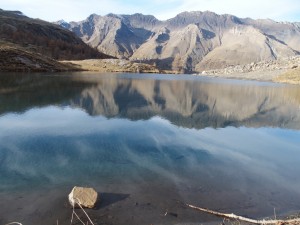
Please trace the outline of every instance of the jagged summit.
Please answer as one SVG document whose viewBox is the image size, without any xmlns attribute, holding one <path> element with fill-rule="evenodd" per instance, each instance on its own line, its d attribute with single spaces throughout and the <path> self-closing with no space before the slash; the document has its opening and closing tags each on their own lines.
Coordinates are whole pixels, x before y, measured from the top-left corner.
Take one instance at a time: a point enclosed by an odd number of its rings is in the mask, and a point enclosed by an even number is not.
<svg viewBox="0 0 300 225">
<path fill-rule="evenodd" d="M 107 54 L 122 58 L 128 58 L 134 60 L 138 59 L 148 63 L 155 63 L 162 69 L 168 69 L 179 70 L 186 72 L 202 71 L 206 69 L 212 69 L 223 68 L 232 65 L 245 64 L 258 61 L 298 55 L 300 51 L 300 23 L 290 23 L 278 22 L 268 19 L 262 19 L 256 20 L 249 18 L 239 18 L 233 15 L 227 14 L 220 15 L 210 11 L 193 11 L 180 13 L 174 17 L 164 21 L 159 20 L 151 15 L 145 15 L 138 13 L 131 15 L 123 15 L 109 14 L 105 16 L 101 16 L 93 14 L 83 21 L 70 23 L 70 27 L 68 29 L 74 32 L 85 42 L 91 46 Z M 62 26 L 67 27 L 63 23 Z"/>
<path fill-rule="evenodd" d="M 52 23 L 59 25 L 64 28 L 67 29 L 71 28 L 70 27 L 70 24 L 64 20 L 62 19 L 60 20 L 59 20 L 55 22 Z"/>
</svg>

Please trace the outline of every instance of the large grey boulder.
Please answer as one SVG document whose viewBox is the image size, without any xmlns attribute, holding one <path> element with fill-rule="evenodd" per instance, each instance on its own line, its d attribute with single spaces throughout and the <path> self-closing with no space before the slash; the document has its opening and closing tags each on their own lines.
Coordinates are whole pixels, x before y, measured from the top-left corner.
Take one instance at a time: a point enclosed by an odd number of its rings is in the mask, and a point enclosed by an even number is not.
<svg viewBox="0 0 300 225">
<path fill-rule="evenodd" d="M 75 204 L 80 204 L 80 206 L 87 208 L 94 208 L 96 203 L 98 199 L 98 194 L 93 188 L 77 187 L 75 186 L 69 195 L 69 200 L 70 204 L 74 207 L 77 205 Z"/>
</svg>

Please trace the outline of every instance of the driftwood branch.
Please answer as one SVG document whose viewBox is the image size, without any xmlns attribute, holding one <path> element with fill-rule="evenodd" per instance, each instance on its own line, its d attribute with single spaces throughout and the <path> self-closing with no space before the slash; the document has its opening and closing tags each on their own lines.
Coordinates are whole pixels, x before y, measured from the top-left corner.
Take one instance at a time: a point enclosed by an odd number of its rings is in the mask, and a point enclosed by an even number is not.
<svg viewBox="0 0 300 225">
<path fill-rule="evenodd" d="M 23 225 L 21 223 L 17 222 L 13 222 L 9 223 L 4 225 Z"/>
<path fill-rule="evenodd" d="M 300 225 L 300 218 L 283 220 L 276 220 L 278 219 L 272 220 L 257 220 L 244 217 L 233 214 L 220 213 L 220 212 L 215 211 L 203 208 L 198 207 L 191 205 L 187 204 L 185 205 L 193 209 L 211 214 L 217 216 L 230 219 L 234 219 L 250 223 L 255 224 L 261 224 L 265 225 L 272 224 L 294 224 L 299 223 Z"/>
<path fill-rule="evenodd" d="M 78 201 L 76 202 L 77 204 L 82 210 L 92 225 L 94 225 L 94 224 L 89 216 L 86 212 L 81 205 L 80 201 L 78 200 L 80 199 L 75 199 Z"/>
<path fill-rule="evenodd" d="M 74 214 L 80 222 L 84 225 L 86 224 L 83 222 L 75 211 L 75 207 L 74 209 L 75 203 L 73 206 L 73 210 L 72 214 L 71 221 L 70 225 L 71 225 L 73 224 Z"/>
</svg>

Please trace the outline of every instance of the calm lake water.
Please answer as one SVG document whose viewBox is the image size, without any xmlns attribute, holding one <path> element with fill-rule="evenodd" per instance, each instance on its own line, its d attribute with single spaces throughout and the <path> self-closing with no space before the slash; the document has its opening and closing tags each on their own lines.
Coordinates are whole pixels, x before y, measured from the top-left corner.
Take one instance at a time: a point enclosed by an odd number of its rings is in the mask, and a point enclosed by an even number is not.
<svg viewBox="0 0 300 225">
<path fill-rule="evenodd" d="M 29 224 L 69 224 L 72 211 L 67 204 L 67 195 L 74 185 L 81 186 L 93 186 L 101 195 L 101 200 L 96 209 L 88 210 L 89 214 L 97 224 L 196 224 L 208 222 L 221 222 L 221 219 L 186 208 L 182 203 L 187 203 L 210 209 L 257 218 L 273 217 L 275 208 L 277 215 L 299 212 L 300 208 L 300 92 L 299 86 L 197 77 L 185 75 L 113 74 L 79 73 L 60 73 L 56 74 L 0 74 L 0 224 L 16 221 Z"/>
</svg>

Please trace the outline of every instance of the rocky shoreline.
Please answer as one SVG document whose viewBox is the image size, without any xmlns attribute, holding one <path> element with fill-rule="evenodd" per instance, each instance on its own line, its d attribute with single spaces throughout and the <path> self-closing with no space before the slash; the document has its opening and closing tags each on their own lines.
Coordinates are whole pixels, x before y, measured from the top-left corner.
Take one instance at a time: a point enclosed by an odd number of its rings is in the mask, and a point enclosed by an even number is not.
<svg viewBox="0 0 300 225">
<path fill-rule="evenodd" d="M 131 62 L 133 61 L 122 59 L 94 59 L 65 61 L 57 61 L 39 54 L 33 53 L 21 48 L 17 48 L 12 46 L 2 46 L 0 49 L 0 56 L 1 60 L 0 65 L 0 71 L 5 72 L 48 72 L 71 71 L 94 71 L 104 73 L 116 72 L 139 73 L 150 73 L 173 74 L 178 74 L 178 71 L 173 71 L 159 70 L 156 66 L 143 63 Z M 269 81 L 281 83 L 300 84 L 300 55 L 276 60 L 263 61 L 244 65 L 230 66 L 223 69 L 207 70 L 195 75 L 204 76 L 208 76 L 237 79 L 242 79 L 262 81 Z"/>
<path fill-rule="evenodd" d="M 234 66 L 230 66 L 223 69 L 210 70 L 204 71 L 201 73 L 195 75 L 209 76 L 229 78 L 244 79 L 256 80 L 263 81 L 270 81 L 296 84 L 300 84 L 300 56 L 292 56 L 294 57 L 289 57 L 281 59 L 264 61 L 243 65 Z M 293 76 L 290 75 L 293 74 Z"/>
</svg>

